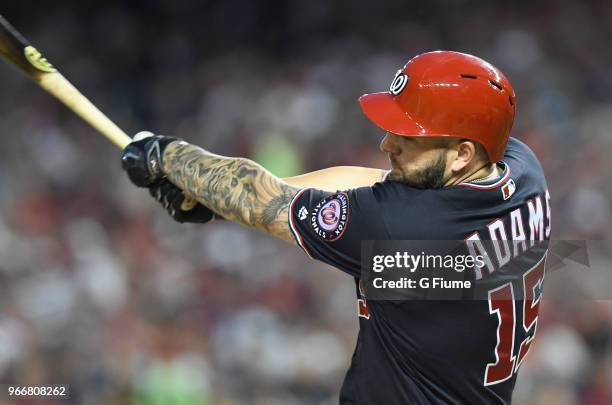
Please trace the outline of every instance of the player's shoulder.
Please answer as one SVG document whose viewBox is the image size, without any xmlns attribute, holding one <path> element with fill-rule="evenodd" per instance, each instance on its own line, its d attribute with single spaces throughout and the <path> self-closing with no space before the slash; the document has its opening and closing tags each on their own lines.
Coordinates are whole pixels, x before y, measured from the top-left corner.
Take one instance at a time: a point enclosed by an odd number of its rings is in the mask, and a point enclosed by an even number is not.
<svg viewBox="0 0 612 405">
<path fill-rule="evenodd" d="M 515 138 L 510 138 L 504 157 L 504 161 L 511 169 L 513 173 L 513 179 L 517 182 L 524 185 L 528 183 L 537 186 L 545 187 L 546 183 L 543 169 L 536 155 L 527 144 Z"/>
<path fill-rule="evenodd" d="M 373 200 L 380 205 L 396 204 L 408 201 L 414 206 L 422 203 L 426 205 L 428 201 L 436 200 L 439 199 L 441 189 L 437 190 L 431 189 L 418 189 L 400 182 L 389 180 L 383 180 L 385 181 L 379 182 L 368 188 L 367 193 L 371 194 Z"/>
<path fill-rule="evenodd" d="M 532 158 L 536 158 L 534 153 L 528 145 L 522 141 L 514 137 L 510 137 L 504 154 L 505 157 L 509 155 L 518 154 L 526 155 Z"/>
<path fill-rule="evenodd" d="M 541 167 L 538 158 L 528 145 L 521 141 L 515 138 L 511 137 L 509 140 L 504 156 L 504 161 L 516 161 L 520 162 L 524 164 L 525 168 L 530 169 L 541 170 Z"/>
<path fill-rule="evenodd" d="M 372 199 L 385 218 L 391 218 L 391 222 L 395 221 L 399 218 L 410 219 L 411 224 L 417 221 L 423 221 L 431 216 L 431 212 L 441 212 L 451 210 L 454 204 L 452 196 L 448 192 L 446 188 L 434 189 L 420 189 L 397 181 L 387 180 L 374 184 L 368 192 L 371 193 Z"/>
</svg>

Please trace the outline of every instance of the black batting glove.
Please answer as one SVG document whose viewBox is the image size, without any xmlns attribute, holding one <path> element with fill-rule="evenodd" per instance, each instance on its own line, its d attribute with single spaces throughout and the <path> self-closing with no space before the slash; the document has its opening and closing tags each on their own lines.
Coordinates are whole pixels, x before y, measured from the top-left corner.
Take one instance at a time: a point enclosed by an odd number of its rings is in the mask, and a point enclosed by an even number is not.
<svg viewBox="0 0 612 405">
<path fill-rule="evenodd" d="M 216 218 L 215 214 L 205 206 L 196 202 L 195 206 L 191 204 L 183 205 L 186 198 L 181 189 L 176 186 L 164 177 L 153 185 L 148 187 L 150 193 L 164 208 L 175 221 L 182 223 L 206 223 Z"/>
<path fill-rule="evenodd" d="M 132 183 L 139 187 L 147 187 L 152 185 L 164 177 L 161 167 L 161 160 L 164 151 L 168 144 L 179 140 L 176 138 L 159 135 L 154 135 L 149 132 L 140 132 L 134 137 L 134 141 L 127 145 L 122 154 L 122 166 Z"/>
</svg>

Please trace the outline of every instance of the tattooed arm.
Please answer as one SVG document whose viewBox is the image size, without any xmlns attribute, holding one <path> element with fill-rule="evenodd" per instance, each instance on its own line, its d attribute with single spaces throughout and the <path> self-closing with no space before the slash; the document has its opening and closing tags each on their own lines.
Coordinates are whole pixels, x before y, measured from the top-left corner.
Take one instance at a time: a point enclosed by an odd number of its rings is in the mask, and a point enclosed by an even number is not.
<svg viewBox="0 0 612 405">
<path fill-rule="evenodd" d="M 183 142 L 172 142 L 164 149 L 162 162 L 162 170 L 170 181 L 216 213 L 227 219 L 265 232 L 284 240 L 296 244 L 288 224 L 289 207 L 292 198 L 300 189 L 286 183 L 266 170 L 258 164 L 248 159 L 227 157 L 213 154 L 199 147 Z"/>
</svg>

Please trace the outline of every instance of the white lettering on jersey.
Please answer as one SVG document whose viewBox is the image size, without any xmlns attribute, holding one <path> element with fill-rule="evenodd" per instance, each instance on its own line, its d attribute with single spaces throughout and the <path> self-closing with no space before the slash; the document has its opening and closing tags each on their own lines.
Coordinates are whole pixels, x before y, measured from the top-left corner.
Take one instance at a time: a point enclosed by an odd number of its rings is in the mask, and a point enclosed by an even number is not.
<svg viewBox="0 0 612 405">
<path fill-rule="evenodd" d="M 465 240 L 469 253 L 473 257 L 482 256 L 485 265 L 489 273 L 491 273 L 495 270 L 491 260 L 488 253 L 484 247 L 480 238 L 480 237 L 476 231 L 475 233 L 471 235 Z M 475 269 L 476 279 L 480 279 L 483 277 L 482 272 L 482 266 L 477 266 L 473 269 Z"/>
<path fill-rule="evenodd" d="M 530 247 L 550 236 L 550 195 L 547 189 L 545 199 L 547 224 L 544 228 L 544 211 L 541 197 L 537 196 L 526 201 L 524 205 L 515 209 L 508 214 L 507 221 L 503 218 L 497 218 L 487 225 L 488 235 L 488 240 L 494 241 L 492 254 L 488 253 L 479 233 L 475 232 L 467 237 L 465 242 L 471 256 L 482 255 L 484 260 L 484 265 L 475 269 L 476 279 L 483 278 L 482 270 L 483 266 L 491 273 L 509 263 L 511 259 L 517 257 L 528 250 L 525 230 L 529 229 Z M 508 238 L 506 227 L 508 222 L 510 226 L 510 234 L 513 246 L 511 250 Z M 497 260 L 498 267 L 494 267 L 491 258 L 493 254 Z M 525 222 L 522 213 L 526 209 L 528 217 Z"/>
<path fill-rule="evenodd" d="M 547 220 L 547 224 L 545 232 L 546 237 L 548 238 L 550 237 L 551 227 L 551 215 L 550 198 L 550 194 L 548 190 L 546 190 L 545 196 L 546 212 Z"/>
<path fill-rule="evenodd" d="M 510 213 L 511 232 L 511 236 L 513 243 L 513 256 L 516 257 L 521 253 L 519 247 L 520 244 L 523 252 L 527 251 L 526 237 L 524 229 L 521 208 L 517 208 Z"/>
<path fill-rule="evenodd" d="M 536 196 L 533 200 L 528 200 L 527 203 L 529 214 L 529 218 L 528 220 L 530 232 L 530 246 L 534 246 L 536 238 L 540 241 L 544 241 L 544 221 L 542 203 L 540 196 Z"/>
<path fill-rule="evenodd" d="M 495 252 L 499 267 L 501 267 L 508 263 L 511 259 L 511 253 L 509 245 L 506 231 L 504 223 L 501 219 L 496 219 L 496 220 L 487 225 L 489 232 L 490 239 L 494 241 L 500 241 L 493 244 Z"/>
</svg>

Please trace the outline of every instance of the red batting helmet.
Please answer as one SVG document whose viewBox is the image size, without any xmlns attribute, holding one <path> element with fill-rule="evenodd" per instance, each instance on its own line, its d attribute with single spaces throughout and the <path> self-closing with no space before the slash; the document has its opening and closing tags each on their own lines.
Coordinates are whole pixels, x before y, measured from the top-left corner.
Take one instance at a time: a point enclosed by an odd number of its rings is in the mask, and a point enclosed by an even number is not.
<svg viewBox="0 0 612 405">
<path fill-rule="evenodd" d="M 509 136 L 515 114 L 515 94 L 510 82 L 497 68 L 485 61 L 469 54 L 447 51 L 437 51 L 418 55 L 409 61 L 402 69 L 398 70 L 391 84 L 389 91 L 362 95 L 359 99 L 360 106 L 369 120 L 386 131 L 403 136 L 442 136 L 471 139 L 483 145 L 492 162 L 501 161 Z"/>
</svg>

